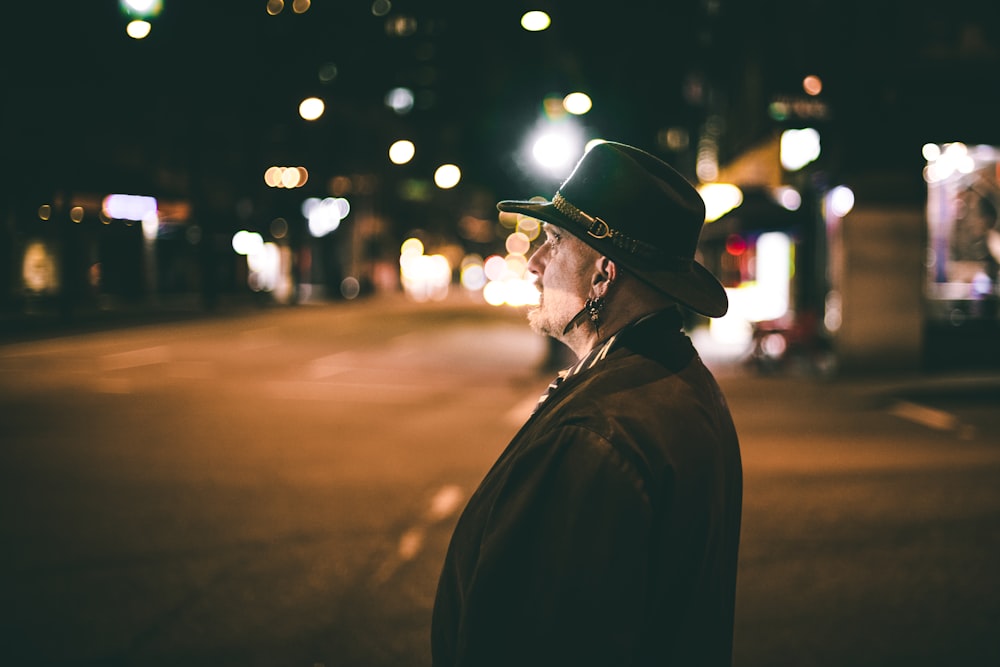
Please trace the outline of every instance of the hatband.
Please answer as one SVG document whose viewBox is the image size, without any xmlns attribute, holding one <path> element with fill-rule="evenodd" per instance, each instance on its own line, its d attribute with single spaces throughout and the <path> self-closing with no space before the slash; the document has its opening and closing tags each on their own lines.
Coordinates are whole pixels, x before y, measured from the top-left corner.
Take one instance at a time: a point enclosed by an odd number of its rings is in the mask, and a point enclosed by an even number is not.
<svg viewBox="0 0 1000 667">
<path fill-rule="evenodd" d="M 569 202 L 560 192 L 556 192 L 552 200 L 553 206 L 566 217 L 584 227 L 587 234 L 596 239 L 609 239 L 614 246 L 648 262 L 654 262 L 660 265 L 666 265 L 675 270 L 683 271 L 690 270 L 693 262 L 690 258 L 667 255 L 659 251 L 652 245 L 630 237 L 612 227 L 605 221 L 599 217 L 590 215 Z"/>
</svg>

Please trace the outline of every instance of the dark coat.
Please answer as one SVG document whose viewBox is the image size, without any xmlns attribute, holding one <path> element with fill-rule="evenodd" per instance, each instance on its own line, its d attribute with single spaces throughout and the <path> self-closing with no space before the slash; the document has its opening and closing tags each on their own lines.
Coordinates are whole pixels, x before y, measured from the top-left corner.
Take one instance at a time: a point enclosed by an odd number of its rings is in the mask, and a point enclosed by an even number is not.
<svg viewBox="0 0 1000 667">
<path fill-rule="evenodd" d="M 456 525 L 439 583 L 433 616 L 432 649 L 434 667 L 637 665 L 731 665 L 735 590 L 742 495 L 742 471 L 738 440 L 723 394 L 682 331 L 677 311 L 668 310 L 622 332 L 605 360 L 565 381 L 511 441 L 475 492 Z"/>
</svg>

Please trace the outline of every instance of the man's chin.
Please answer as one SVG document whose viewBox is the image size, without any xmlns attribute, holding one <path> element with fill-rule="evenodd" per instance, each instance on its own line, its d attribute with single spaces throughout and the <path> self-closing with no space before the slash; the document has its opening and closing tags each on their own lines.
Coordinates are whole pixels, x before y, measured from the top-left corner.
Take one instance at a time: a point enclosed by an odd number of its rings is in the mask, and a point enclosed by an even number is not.
<svg viewBox="0 0 1000 667">
<path fill-rule="evenodd" d="M 535 306 L 528 310 L 527 314 L 527 318 L 530 328 L 536 333 L 544 335 L 550 335 L 550 329 L 540 306 Z"/>
<path fill-rule="evenodd" d="M 527 314 L 528 323 L 532 330 L 539 334 L 554 337 L 558 337 L 562 330 L 562 326 L 557 326 L 541 306 L 537 306 L 530 309 Z"/>
</svg>

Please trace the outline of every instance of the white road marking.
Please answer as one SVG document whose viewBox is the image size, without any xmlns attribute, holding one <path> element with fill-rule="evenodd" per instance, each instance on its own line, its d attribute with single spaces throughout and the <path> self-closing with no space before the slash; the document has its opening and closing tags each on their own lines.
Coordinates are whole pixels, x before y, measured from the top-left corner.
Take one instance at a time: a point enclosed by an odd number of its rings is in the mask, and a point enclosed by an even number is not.
<svg viewBox="0 0 1000 667">
<path fill-rule="evenodd" d="M 397 554 L 401 561 L 410 561 L 418 554 L 423 545 L 425 532 L 421 527 L 413 527 L 403 533 L 398 543 Z"/>
<path fill-rule="evenodd" d="M 418 556 L 424 545 L 428 528 L 451 515 L 458 510 L 464 499 L 464 494 L 458 485 L 447 485 L 442 487 L 432 496 L 427 509 L 418 521 L 403 532 L 398 540 L 395 552 L 387 556 L 377 569 L 373 576 L 374 584 L 379 585 L 386 583 L 402 565 L 414 559 Z"/>
<path fill-rule="evenodd" d="M 962 439 L 968 439 L 974 437 L 975 433 L 974 427 L 967 425 L 963 425 L 957 417 L 951 413 L 908 401 L 898 401 L 889 408 L 888 412 L 893 415 L 930 428 L 941 431 L 955 431 Z"/>
<path fill-rule="evenodd" d="M 352 366 L 348 361 L 356 359 L 356 355 L 351 352 L 340 352 L 312 360 L 307 366 L 307 373 L 311 379 L 323 379 L 349 370 Z"/>
<path fill-rule="evenodd" d="M 889 414 L 938 430 L 953 430 L 958 422 L 957 418 L 949 413 L 929 407 L 907 401 L 897 401 L 889 410 Z"/>
<path fill-rule="evenodd" d="M 438 490 L 432 498 L 426 516 L 426 518 L 432 522 L 440 521 L 450 515 L 457 509 L 464 499 L 464 495 L 460 487 L 456 485 L 446 485 Z"/>
<path fill-rule="evenodd" d="M 102 371 L 106 372 L 162 363 L 169 361 L 169 349 L 163 345 L 104 355 L 100 359 L 100 367 Z"/>
</svg>

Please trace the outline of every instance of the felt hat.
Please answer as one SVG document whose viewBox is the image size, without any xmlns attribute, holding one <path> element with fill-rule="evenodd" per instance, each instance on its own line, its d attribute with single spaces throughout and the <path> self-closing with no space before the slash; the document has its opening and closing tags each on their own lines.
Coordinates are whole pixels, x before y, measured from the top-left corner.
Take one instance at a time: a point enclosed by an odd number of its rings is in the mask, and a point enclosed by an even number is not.
<svg viewBox="0 0 1000 667">
<path fill-rule="evenodd" d="M 694 259 L 699 236 L 705 220 L 705 205 L 697 190 L 674 169 L 648 152 L 620 143 L 602 141 L 584 155 L 550 201 L 503 200 L 496 205 L 500 211 L 520 213 L 555 225 L 574 235 L 647 283 L 690 309 L 710 317 L 722 317 L 728 309 L 728 299 L 724 288 L 711 272 Z"/>
</svg>

